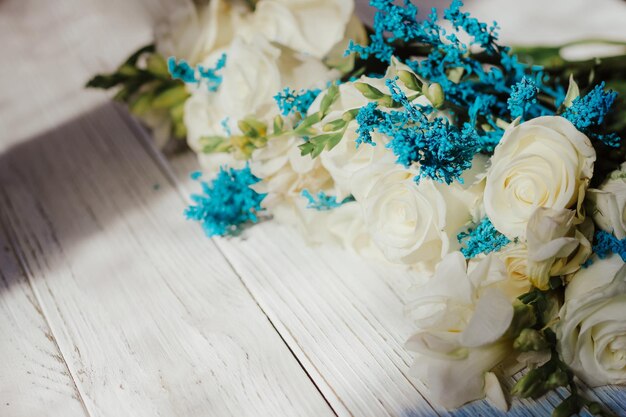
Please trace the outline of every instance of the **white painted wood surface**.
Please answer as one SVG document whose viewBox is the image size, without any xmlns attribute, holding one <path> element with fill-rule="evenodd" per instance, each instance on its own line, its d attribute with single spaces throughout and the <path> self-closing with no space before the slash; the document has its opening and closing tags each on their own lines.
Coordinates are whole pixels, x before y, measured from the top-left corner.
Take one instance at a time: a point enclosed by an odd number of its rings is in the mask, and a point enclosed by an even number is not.
<svg viewBox="0 0 626 417">
<path fill-rule="evenodd" d="M 185 197 L 194 189 L 186 175 L 197 167 L 192 154 L 164 160 L 135 122 L 100 94 L 82 91 L 82 84 L 95 72 L 112 67 L 151 36 L 151 25 L 183 0 L 143 0 L 139 1 L 65 0 L 42 3 L 35 0 L 3 0 L 0 4 L 0 200 L 0 416 L 9 416 L 317 416 L 415 416 L 448 415 L 444 410 L 431 408 L 419 391 L 420 384 L 406 375 L 411 358 L 402 346 L 412 329 L 403 314 L 403 293 L 412 278 L 403 270 L 369 263 L 331 247 L 311 248 L 293 231 L 268 222 L 252 229 L 241 238 L 208 240 L 197 226 L 182 219 Z M 564 392 L 536 402 L 516 401 L 510 413 L 516 416 L 546 416 Z M 626 392 L 609 386 L 594 393 L 620 415 L 626 415 Z M 482 401 L 452 413 L 459 416 L 495 415 Z"/>
</svg>

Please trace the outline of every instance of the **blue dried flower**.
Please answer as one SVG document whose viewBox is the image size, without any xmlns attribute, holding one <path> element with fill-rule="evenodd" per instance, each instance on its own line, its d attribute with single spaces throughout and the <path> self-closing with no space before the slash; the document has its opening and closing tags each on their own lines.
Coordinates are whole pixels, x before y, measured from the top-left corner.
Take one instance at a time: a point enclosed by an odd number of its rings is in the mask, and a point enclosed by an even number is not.
<svg viewBox="0 0 626 417">
<path fill-rule="evenodd" d="M 206 83 L 209 91 L 214 92 L 218 89 L 223 79 L 218 73 L 219 70 L 223 69 L 226 63 L 226 54 L 222 54 L 214 67 L 206 67 L 198 66 L 197 71 L 186 61 L 182 59 L 178 61 L 173 57 L 168 58 L 168 71 L 173 79 L 179 79 L 186 83 L 199 83 L 204 80 Z"/>
<path fill-rule="evenodd" d="M 524 120 L 533 104 L 537 103 L 537 95 L 539 91 L 536 84 L 532 79 L 523 76 L 522 80 L 513 86 L 511 92 L 510 97 L 507 102 L 512 118 L 516 118 L 520 117 Z"/>
<path fill-rule="evenodd" d="M 594 87 L 589 93 L 582 97 L 577 97 L 562 115 L 571 122 L 579 130 L 611 147 L 618 147 L 622 139 L 615 133 L 605 135 L 601 134 L 597 134 L 593 131 L 603 124 L 618 94 L 612 90 L 604 91 L 605 83 L 603 82 Z"/>
<path fill-rule="evenodd" d="M 347 197 L 342 202 L 338 202 L 335 196 L 330 196 L 322 191 L 318 192 L 316 196 L 314 196 L 306 189 L 300 194 L 308 200 L 307 208 L 316 210 L 321 211 L 327 211 L 339 207 L 346 202 L 353 201 L 353 197 Z"/>
<path fill-rule="evenodd" d="M 618 254 L 626 263 L 626 239 L 620 240 L 610 233 L 602 230 L 595 231 L 594 242 L 592 249 L 595 254 L 601 259 L 603 259 L 611 253 Z"/>
<path fill-rule="evenodd" d="M 274 96 L 274 98 L 280 111 L 283 116 L 287 116 L 291 113 L 298 113 L 305 116 L 309 108 L 321 91 L 320 89 L 300 90 L 299 92 L 286 88 Z"/>
<path fill-rule="evenodd" d="M 265 196 L 254 191 L 249 187 L 260 180 L 251 173 L 248 166 L 240 170 L 220 168 L 218 175 L 209 183 L 200 180 L 202 188 L 202 194 L 195 194 L 191 196 L 195 204 L 189 206 L 184 213 L 187 219 L 199 221 L 209 237 L 220 235 L 235 234 L 241 229 L 242 225 L 248 222 L 257 223 L 257 213 L 262 210 L 260 205 Z M 192 173 L 192 179 L 199 180 L 200 173 Z"/>
<path fill-rule="evenodd" d="M 511 242 L 508 238 L 496 230 L 489 218 L 485 217 L 476 227 L 465 232 L 459 233 L 457 237 L 458 241 L 462 245 L 461 252 L 468 260 L 482 254 L 489 254 L 487 253 L 498 251 Z"/>
</svg>

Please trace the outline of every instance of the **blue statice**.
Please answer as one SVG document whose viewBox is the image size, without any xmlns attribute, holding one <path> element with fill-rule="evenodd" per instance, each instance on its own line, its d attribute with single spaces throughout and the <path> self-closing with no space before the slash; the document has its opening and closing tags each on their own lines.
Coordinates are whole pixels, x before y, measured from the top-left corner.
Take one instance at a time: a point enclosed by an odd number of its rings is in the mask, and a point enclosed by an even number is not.
<svg viewBox="0 0 626 417">
<path fill-rule="evenodd" d="M 222 54 L 214 67 L 206 67 L 198 66 L 196 69 L 183 59 L 177 61 L 175 57 L 170 57 L 168 60 L 168 70 L 173 80 L 174 79 L 179 79 L 186 83 L 198 83 L 205 82 L 209 91 L 214 92 L 218 89 L 223 79 L 223 77 L 217 72 L 222 69 L 223 69 L 226 63 L 226 54 Z"/>
<path fill-rule="evenodd" d="M 336 197 L 328 195 L 322 191 L 318 192 L 316 196 L 314 196 L 306 189 L 300 194 L 308 200 L 307 208 L 316 210 L 321 211 L 327 211 L 339 207 L 346 202 L 353 201 L 353 197 L 347 197 L 342 202 L 338 202 Z"/>
<path fill-rule="evenodd" d="M 553 89 L 545 84 L 547 77 L 538 66 L 525 66 L 508 48 L 498 45 L 497 24 L 488 25 L 461 11 L 462 1 L 454 0 L 442 16 L 450 22 L 455 31 L 449 32 L 440 25 L 436 10 L 432 10 L 425 20 L 420 21 L 416 18 L 417 8 L 406 1 L 401 4 L 386 0 L 371 0 L 370 4 L 378 9 L 374 23 L 374 33 L 370 35 L 370 42 L 368 46 L 351 45 L 348 52 L 360 54 L 362 58 L 373 56 L 386 63 L 395 54 L 397 45 L 420 44 L 430 46 L 430 53 L 423 59 L 404 62 L 420 77 L 441 85 L 445 93 L 446 101 L 461 111 L 455 110 L 455 116 L 461 124 L 465 119 L 461 109 L 468 109 L 470 122 L 477 136 L 485 145 L 477 149 L 482 152 L 491 152 L 499 140 L 498 135 L 503 132 L 493 124 L 495 119 L 512 120 L 512 116 L 506 102 L 500 97 L 511 95 L 515 86 L 525 78 L 536 84 L 537 91 L 558 101 L 564 98 L 563 88 Z M 528 103 L 524 102 L 523 109 L 529 118 L 552 113 L 540 101 L 531 99 Z M 495 65 L 484 66 L 471 51 L 471 46 L 480 49 Z M 471 40 L 467 43 L 460 40 L 467 37 Z M 469 36 L 458 36 L 462 32 Z"/>
<path fill-rule="evenodd" d="M 448 184 L 455 180 L 461 181 L 462 172 L 471 167 L 473 157 L 478 150 L 479 142 L 473 129 L 468 125 L 461 131 L 442 116 L 431 120 L 427 117 L 433 107 L 411 103 L 404 93 L 399 89 L 396 80 L 389 79 L 385 82 L 393 99 L 404 107 L 404 111 L 382 111 L 374 101 L 360 109 L 356 117 L 358 125 L 356 143 L 372 143 L 371 132 L 376 131 L 391 138 L 387 146 L 395 153 L 398 163 L 408 167 L 417 163 L 421 169 L 414 180 L 418 181 L 424 177 Z"/>
<path fill-rule="evenodd" d="M 261 203 L 265 196 L 254 191 L 249 187 L 260 180 L 251 173 L 248 166 L 240 170 L 220 168 L 218 175 L 209 183 L 200 180 L 201 174 L 198 172 L 191 174 L 192 179 L 200 181 L 202 188 L 202 194 L 195 194 L 191 196 L 194 203 L 187 208 L 184 213 L 187 219 L 194 220 L 200 222 L 208 237 L 235 234 L 241 229 L 242 225 L 248 222 L 257 223 L 257 213 L 262 210 Z"/>
<path fill-rule="evenodd" d="M 468 260 L 482 254 L 486 254 L 500 250 L 510 242 L 508 238 L 496 230 L 489 218 L 485 217 L 476 227 L 465 232 L 459 233 L 457 238 L 462 247 L 460 251 Z"/>
<path fill-rule="evenodd" d="M 286 116 L 292 113 L 298 113 L 305 116 L 309 108 L 321 91 L 320 89 L 300 90 L 299 92 L 286 88 L 274 96 L 274 98 L 280 111 L 283 116 Z"/>
<path fill-rule="evenodd" d="M 186 61 L 182 59 L 177 61 L 175 57 L 169 57 L 167 62 L 168 66 L 168 70 L 173 80 L 174 79 L 179 79 L 186 83 L 193 83 L 197 82 L 197 80 L 194 67 L 193 67 Z"/>
<path fill-rule="evenodd" d="M 531 79 L 527 77 L 523 77 L 521 81 L 516 84 L 512 87 L 510 97 L 507 102 L 510 113 L 513 119 L 520 117 L 524 119 L 533 105 L 537 103 L 537 95 L 539 91 L 535 82 Z"/>
<path fill-rule="evenodd" d="M 595 132 L 604 122 L 618 94 L 612 90 L 604 91 L 605 83 L 603 82 L 594 87 L 591 91 L 584 96 L 575 98 L 571 105 L 563 112 L 562 116 L 569 120 L 579 130 L 611 147 L 618 147 L 622 139 L 616 133 L 608 134 L 599 134 Z"/>
<path fill-rule="evenodd" d="M 384 119 L 384 114 L 378 107 L 376 102 L 371 102 L 359 109 L 359 111 L 355 119 L 359 126 L 356 130 L 357 135 L 356 142 L 357 147 L 364 143 L 374 146 L 377 144 L 372 140 L 371 133 Z"/>
<path fill-rule="evenodd" d="M 444 11 L 444 18 L 452 23 L 453 26 L 457 31 L 462 30 L 471 35 L 473 39 L 473 43 L 479 46 L 490 53 L 495 53 L 499 48 L 496 42 L 498 38 L 497 31 L 499 29 L 496 21 L 490 26 L 471 17 L 469 13 L 460 11 L 463 4 L 460 0 L 453 0 L 449 8 Z"/>
<path fill-rule="evenodd" d="M 597 230 L 594 237 L 593 252 L 601 259 L 603 259 L 612 253 L 619 255 L 625 263 L 626 261 L 626 239 L 620 240 L 610 233 L 602 230 Z"/>
<path fill-rule="evenodd" d="M 217 73 L 221 70 L 226 66 L 227 55 L 223 52 L 222 54 L 216 63 L 214 67 L 206 67 L 198 66 L 198 72 L 200 79 L 205 81 L 207 85 L 208 90 L 212 92 L 217 91 L 223 80 L 223 76 Z"/>
</svg>

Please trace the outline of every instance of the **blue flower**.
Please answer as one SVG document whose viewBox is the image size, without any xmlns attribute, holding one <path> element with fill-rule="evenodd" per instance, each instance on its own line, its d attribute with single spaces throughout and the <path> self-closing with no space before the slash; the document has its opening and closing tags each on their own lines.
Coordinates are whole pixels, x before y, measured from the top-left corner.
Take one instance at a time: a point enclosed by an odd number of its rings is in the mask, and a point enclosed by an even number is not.
<svg viewBox="0 0 626 417">
<path fill-rule="evenodd" d="M 257 213 L 262 210 L 261 203 L 265 196 L 254 191 L 249 187 L 260 180 L 251 173 L 248 166 L 240 170 L 220 168 L 218 175 L 209 183 L 200 180 L 202 188 L 202 194 L 195 194 L 191 196 L 194 203 L 187 208 L 184 213 L 187 219 L 194 220 L 200 222 L 207 235 L 210 237 L 219 235 L 236 234 L 246 222 L 258 222 Z M 192 174 L 192 179 L 199 180 L 201 175 L 197 172 Z"/>
<path fill-rule="evenodd" d="M 287 116 L 291 113 L 298 113 L 305 116 L 310 106 L 321 91 L 320 89 L 300 90 L 299 92 L 286 88 L 284 90 L 276 94 L 274 98 L 280 111 L 283 116 Z"/>
<path fill-rule="evenodd" d="M 223 79 L 223 77 L 217 72 L 222 69 L 223 69 L 226 63 L 226 54 L 222 54 L 213 68 L 198 66 L 197 70 L 186 61 L 182 59 L 178 61 L 173 57 L 168 58 L 168 70 L 173 80 L 174 79 L 179 79 L 186 83 L 199 83 L 203 81 L 205 82 L 209 91 L 214 92 L 218 89 Z"/>
<path fill-rule="evenodd" d="M 562 115 L 571 122 L 579 130 L 611 147 L 618 147 L 622 139 L 616 134 L 598 134 L 594 131 L 603 124 L 618 94 L 612 90 L 604 91 L 605 84 L 602 82 L 594 87 L 589 93 L 581 97 L 577 97 Z"/>
<path fill-rule="evenodd" d="M 316 210 L 321 211 L 325 211 L 333 209 L 338 207 L 345 203 L 353 200 L 354 199 L 350 196 L 346 198 L 342 201 L 338 202 L 335 196 L 330 196 L 322 191 L 318 192 L 317 196 L 314 196 L 306 189 L 300 194 L 308 200 L 307 208 Z"/>
<path fill-rule="evenodd" d="M 457 237 L 458 241 L 462 245 L 461 252 L 467 259 L 473 258 L 481 254 L 486 254 L 500 250 L 510 242 L 508 238 L 496 230 L 489 218 L 485 217 L 476 227 L 465 232 L 459 233 Z"/>
<path fill-rule="evenodd" d="M 520 117 L 524 120 L 533 104 L 537 103 L 537 95 L 539 91 L 536 84 L 531 78 L 523 77 L 521 81 L 516 84 L 512 87 L 510 97 L 507 102 L 512 118 L 516 118 Z"/>
<path fill-rule="evenodd" d="M 593 252 L 601 259 L 603 259 L 611 253 L 618 254 L 626 263 L 626 239 L 620 240 L 610 233 L 602 230 L 597 230 L 594 237 Z"/>
</svg>

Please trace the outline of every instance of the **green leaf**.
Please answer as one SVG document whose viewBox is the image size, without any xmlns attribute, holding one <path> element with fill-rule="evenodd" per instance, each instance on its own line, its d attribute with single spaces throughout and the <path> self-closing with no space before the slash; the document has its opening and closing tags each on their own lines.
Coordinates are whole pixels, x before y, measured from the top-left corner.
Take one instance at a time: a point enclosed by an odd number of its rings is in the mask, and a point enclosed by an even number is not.
<svg viewBox="0 0 626 417">
<path fill-rule="evenodd" d="M 99 74 L 90 79 L 87 83 L 85 87 L 92 88 L 108 89 L 118 85 L 124 81 L 124 77 L 116 73 L 112 74 Z"/>
<path fill-rule="evenodd" d="M 127 58 L 123 65 L 127 65 L 136 66 L 136 64 L 140 57 L 145 53 L 153 53 L 155 50 L 155 45 L 153 44 L 149 44 L 151 45 L 147 45 L 140 48 Z"/>
<path fill-rule="evenodd" d="M 170 87 L 157 94 L 152 103 L 152 106 L 157 109 L 168 109 L 184 101 L 188 98 L 189 94 L 183 84 L 179 84 L 172 87 Z"/>
<path fill-rule="evenodd" d="M 582 408 L 584 404 L 580 397 L 576 394 L 572 394 L 564 400 L 554 409 L 552 413 L 552 417 L 569 417 L 574 415 L 578 413 Z"/>
<path fill-rule="evenodd" d="M 274 118 L 273 125 L 273 133 L 276 134 L 281 133 L 284 127 L 284 122 L 283 118 L 279 115 L 278 115 Z"/>
<path fill-rule="evenodd" d="M 153 53 L 148 57 L 146 67 L 148 72 L 158 77 L 165 78 L 169 79 L 170 75 L 169 73 L 167 64 L 165 60 L 161 55 L 157 53 Z"/>
<path fill-rule="evenodd" d="M 301 156 L 304 156 L 312 153 L 316 146 L 309 142 L 306 142 L 298 146 L 301 151 Z"/>
<path fill-rule="evenodd" d="M 340 131 L 342 132 L 324 134 L 316 136 L 310 139 L 307 143 L 311 145 L 312 149 L 306 153 L 310 153 L 312 158 L 315 158 L 320 155 L 322 151 L 326 150 L 330 150 L 340 142 L 343 136 L 344 131 Z"/>
</svg>

